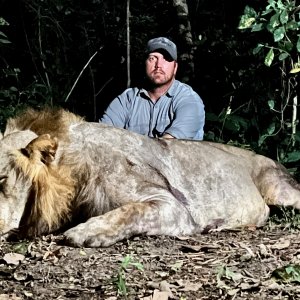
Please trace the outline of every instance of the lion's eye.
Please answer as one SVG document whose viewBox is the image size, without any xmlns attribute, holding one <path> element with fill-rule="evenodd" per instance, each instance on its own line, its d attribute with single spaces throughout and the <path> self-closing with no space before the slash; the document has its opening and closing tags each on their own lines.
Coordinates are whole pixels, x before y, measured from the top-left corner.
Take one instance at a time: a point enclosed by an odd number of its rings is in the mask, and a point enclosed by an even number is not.
<svg viewBox="0 0 300 300">
<path fill-rule="evenodd" d="M 4 175 L 0 175 L 0 191 L 3 191 L 4 185 L 8 177 L 9 176 Z"/>
<path fill-rule="evenodd" d="M 0 184 L 5 181 L 8 177 L 7 175 L 0 175 Z"/>
</svg>

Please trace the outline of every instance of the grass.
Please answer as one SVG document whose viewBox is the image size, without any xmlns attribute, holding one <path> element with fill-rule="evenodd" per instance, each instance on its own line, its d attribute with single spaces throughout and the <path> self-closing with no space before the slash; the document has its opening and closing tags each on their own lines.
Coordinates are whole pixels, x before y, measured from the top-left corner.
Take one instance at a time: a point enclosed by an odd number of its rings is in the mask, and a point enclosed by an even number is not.
<svg viewBox="0 0 300 300">
<path fill-rule="evenodd" d="M 118 271 L 117 278 L 116 282 L 118 290 L 118 293 L 124 297 L 124 299 L 127 299 L 128 293 L 126 274 L 129 270 L 133 268 L 142 271 L 144 270 L 143 266 L 140 262 L 136 262 L 132 256 L 131 255 L 127 255 L 121 262 L 121 264 Z"/>
</svg>

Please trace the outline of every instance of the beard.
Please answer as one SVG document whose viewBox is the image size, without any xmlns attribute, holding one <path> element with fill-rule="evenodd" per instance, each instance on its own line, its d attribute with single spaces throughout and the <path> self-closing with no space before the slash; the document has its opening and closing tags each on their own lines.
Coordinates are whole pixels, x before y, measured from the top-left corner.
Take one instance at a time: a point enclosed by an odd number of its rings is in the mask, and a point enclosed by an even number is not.
<svg viewBox="0 0 300 300">
<path fill-rule="evenodd" d="M 154 71 L 147 75 L 148 80 L 149 84 L 153 87 L 158 87 L 166 85 L 170 83 L 174 79 L 175 75 L 175 74 L 171 73 L 173 74 L 167 75 L 165 72 L 161 71 L 154 70 Z"/>
</svg>

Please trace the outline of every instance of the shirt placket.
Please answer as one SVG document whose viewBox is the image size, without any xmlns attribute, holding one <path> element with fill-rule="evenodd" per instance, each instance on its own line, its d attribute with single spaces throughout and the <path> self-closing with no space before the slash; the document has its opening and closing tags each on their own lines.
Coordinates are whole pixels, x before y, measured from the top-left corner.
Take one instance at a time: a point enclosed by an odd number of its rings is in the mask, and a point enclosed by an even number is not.
<svg viewBox="0 0 300 300">
<path fill-rule="evenodd" d="M 150 107 L 150 115 L 149 134 L 151 136 L 153 136 L 153 132 L 157 124 L 156 125 L 157 119 L 157 117 L 159 109 L 159 105 L 158 101 L 155 103 L 149 101 Z"/>
</svg>

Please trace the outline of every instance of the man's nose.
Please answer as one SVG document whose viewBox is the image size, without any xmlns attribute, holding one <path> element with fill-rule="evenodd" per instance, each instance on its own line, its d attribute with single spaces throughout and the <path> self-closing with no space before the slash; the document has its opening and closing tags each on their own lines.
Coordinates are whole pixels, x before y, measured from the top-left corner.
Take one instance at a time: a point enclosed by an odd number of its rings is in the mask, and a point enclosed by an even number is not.
<svg viewBox="0 0 300 300">
<path fill-rule="evenodd" d="M 164 59 L 162 58 L 158 58 L 156 62 L 156 67 L 159 68 L 161 67 Z"/>
</svg>

